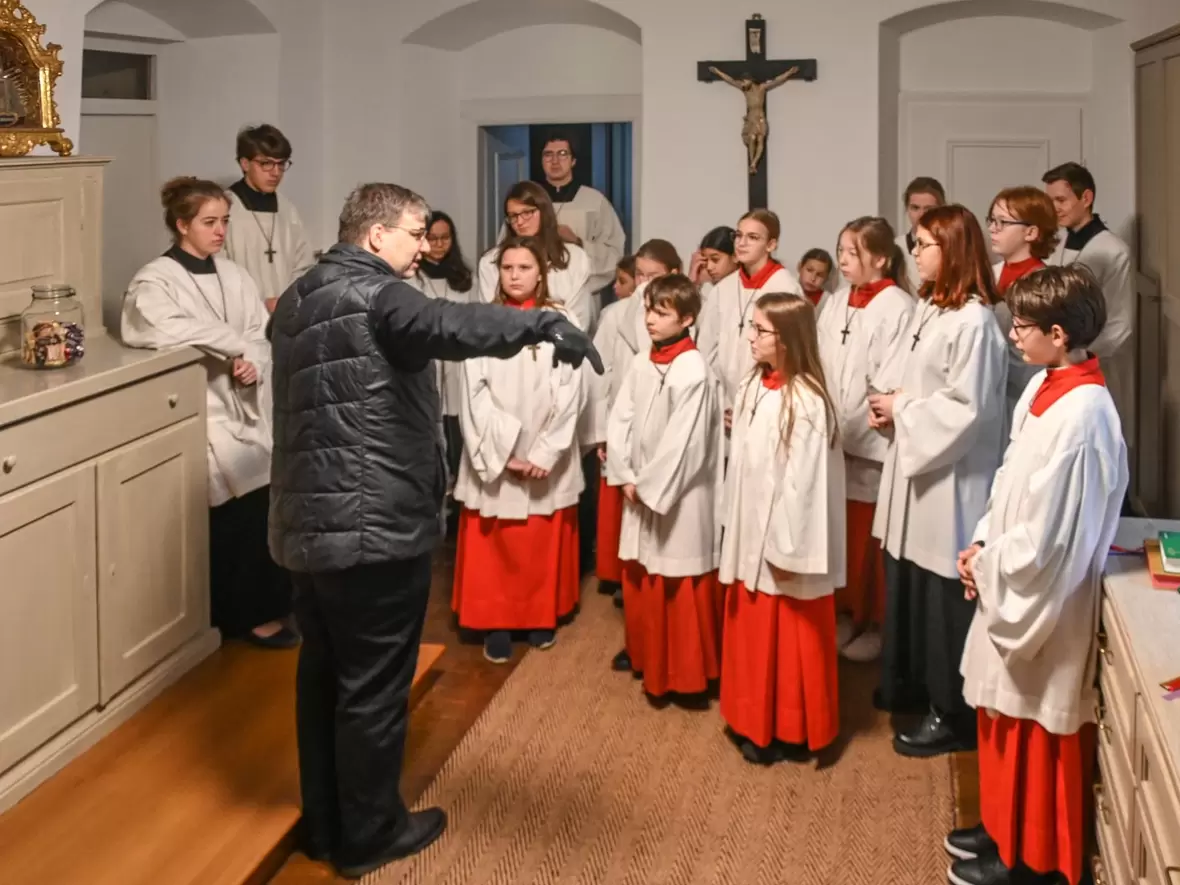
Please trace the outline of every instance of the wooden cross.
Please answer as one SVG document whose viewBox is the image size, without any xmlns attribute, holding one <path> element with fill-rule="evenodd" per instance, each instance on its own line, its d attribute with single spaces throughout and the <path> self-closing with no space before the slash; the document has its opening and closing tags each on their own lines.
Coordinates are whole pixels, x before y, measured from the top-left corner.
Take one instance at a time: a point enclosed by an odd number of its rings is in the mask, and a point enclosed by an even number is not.
<svg viewBox="0 0 1180 885">
<path fill-rule="evenodd" d="M 850 326 L 846 326 L 845 328 L 841 330 L 842 339 L 841 344 L 844 345 L 846 344 L 848 336 L 850 335 Z"/>
<path fill-rule="evenodd" d="M 268 242 L 268 247 L 264 253 L 268 259 L 268 263 L 273 264 L 274 262 L 274 257 L 276 252 Z"/>
<path fill-rule="evenodd" d="M 702 82 L 724 81 L 744 92 L 747 106 L 742 132 L 742 139 L 747 148 L 748 166 L 748 209 L 768 208 L 768 179 L 765 158 L 768 129 L 766 114 L 766 93 L 789 79 L 813 81 L 817 78 L 817 63 L 816 59 L 770 60 L 766 58 L 766 24 L 761 15 L 755 14 L 745 22 L 746 56 L 744 61 L 703 61 L 698 63 L 698 80 Z"/>
</svg>

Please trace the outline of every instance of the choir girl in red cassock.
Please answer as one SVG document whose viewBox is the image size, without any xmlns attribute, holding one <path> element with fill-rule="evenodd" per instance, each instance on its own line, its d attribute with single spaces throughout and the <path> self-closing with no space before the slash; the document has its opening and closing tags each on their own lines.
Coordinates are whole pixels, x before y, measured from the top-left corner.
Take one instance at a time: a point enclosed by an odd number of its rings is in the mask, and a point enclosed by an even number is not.
<svg viewBox="0 0 1180 885">
<path fill-rule="evenodd" d="M 498 664 L 511 658 L 512 632 L 525 632 L 531 646 L 544 649 L 554 645 L 558 620 L 574 611 L 579 599 L 578 497 L 584 486 L 575 434 L 584 393 L 581 373 L 565 365 L 554 366 L 551 344 L 539 344 L 506 359 L 483 357 L 466 360 L 460 416 L 465 451 L 454 495 L 462 503 L 452 603 L 461 627 L 485 632 L 484 655 Z M 545 252 L 537 239 L 511 237 L 498 248 L 499 302 L 520 310 L 564 310 L 548 299 Z"/>
<path fill-rule="evenodd" d="M 1077 885 L 1082 877 L 1087 808 L 1094 754 L 1098 612 L 1104 563 L 1115 534 L 1128 478 L 1127 455 L 1118 414 L 1096 358 L 1087 350 L 1105 325 L 1105 299 L 1089 269 L 1075 265 L 1042 269 L 1014 283 L 1007 297 L 1014 319 L 1010 336 L 1028 364 L 1041 368 L 1024 389 L 1014 414 L 1012 438 L 992 487 L 989 503 L 957 565 L 968 597 L 976 606 L 961 664 L 966 702 L 977 709 L 981 826 L 951 832 L 945 846 L 955 858 L 948 878 L 957 885 L 1066 882 Z"/>
<path fill-rule="evenodd" d="M 836 411 L 827 391 L 817 343 L 815 308 L 801 295 L 769 294 L 759 297 L 748 326 L 747 339 L 754 364 L 735 400 L 725 493 L 724 530 L 719 579 L 726 585 L 720 710 L 747 760 L 763 764 L 820 750 L 837 738 L 838 724 L 836 616 L 833 592 L 845 582 L 845 457 L 839 442 Z"/>
</svg>

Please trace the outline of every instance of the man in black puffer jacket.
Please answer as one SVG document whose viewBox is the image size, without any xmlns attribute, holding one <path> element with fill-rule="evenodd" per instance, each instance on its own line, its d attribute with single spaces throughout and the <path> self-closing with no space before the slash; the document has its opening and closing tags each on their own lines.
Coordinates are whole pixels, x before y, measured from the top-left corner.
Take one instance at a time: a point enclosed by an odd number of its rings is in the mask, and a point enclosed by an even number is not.
<svg viewBox="0 0 1180 885">
<path fill-rule="evenodd" d="M 407 705 L 431 583 L 431 553 L 440 537 L 445 473 L 433 360 L 512 355 L 527 345 L 551 341 L 557 359 L 578 366 L 587 358 L 600 374 L 603 366 L 588 337 L 555 312 L 513 310 L 496 305 L 468 305 L 429 299 L 406 283 L 426 249 L 429 209 L 419 195 L 393 184 L 368 184 L 352 192 L 340 217 L 339 243 L 280 297 L 271 321 L 274 391 L 274 430 L 269 527 L 271 556 L 294 575 L 296 617 L 303 636 L 297 679 L 297 721 L 305 846 L 310 856 L 329 857 L 344 876 L 357 877 L 392 860 L 418 852 L 442 835 L 447 822 L 441 808 L 409 813 L 398 790 L 407 725 Z"/>
</svg>

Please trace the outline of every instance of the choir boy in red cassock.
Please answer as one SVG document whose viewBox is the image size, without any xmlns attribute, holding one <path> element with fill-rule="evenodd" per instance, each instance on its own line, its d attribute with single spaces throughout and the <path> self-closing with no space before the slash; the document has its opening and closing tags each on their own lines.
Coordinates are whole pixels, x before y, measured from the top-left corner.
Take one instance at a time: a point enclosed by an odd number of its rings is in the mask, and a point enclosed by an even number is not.
<svg viewBox="0 0 1180 885">
<path fill-rule="evenodd" d="M 557 620 L 573 612 L 579 600 L 579 558 L 577 502 L 584 485 L 575 434 L 583 397 L 582 373 L 564 365 L 554 367 L 551 344 L 531 345 L 509 359 L 482 357 L 466 360 L 460 418 L 465 450 L 455 490 L 456 501 L 462 502 L 452 602 L 462 628 L 485 631 L 484 656 L 492 662 L 505 663 L 511 656 L 511 632 L 526 632 L 531 646 L 544 649 L 555 644 Z M 497 302 L 523 310 L 564 310 L 549 300 L 544 247 L 537 239 L 510 237 L 500 246 L 497 257 L 500 278 Z"/>
<path fill-rule="evenodd" d="M 828 308 L 818 318 L 819 349 L 831 397 L 838 414 L 846 468 L 847 518 L 847 585 L 836 592 L 838 646 L 843 657 L 863 663 L 877 659 L 881 651 L 885 609 L 884 570 L 880 542 L 870 534 L 889 441 L 868 425 L 869 379 L 876 375 L 886 357 L 899 343 L 915 308 L 906 274 L 906 262 L 889 223 L 880 217 L 861 217 L 846 225 L 838 240 L 838 257 L 841 273 L 848 284 L 829 297 Z"/>
<path fill-rule="evenodd" d="M 747 760 L 762 765 L 820 750 L 834 741 L 839 730 L 834 589 L 845 584 L 845 471 L 836 410 L 827 391 L 817 343 L 815 308 L 800 295 L 769 294 L 759 297 L 746 332 L 754 366 L 739 391 L 734 407 L 729 465 L 726 478 L 724 531 L 719 578 L 726 585 L 720 710 Z"/>
<path fill-rule="evenodd" d="M 834 262 L 831 254 L 821 248 L 813 248 L 805 252 L 798 264 L 798 277 L 803 294 L 811 301 L 817 312 L 821 312 L 829 297 L 826 287 L 834 268 Z"/>
<path fill-rule="evenodd" d="M 1005 885 L 1014 881 L 1056 883 L 1058 873 L 1073 885 L 1082 878 L 1086 804 L 1093 756 L 1099 597 L 1105 559 L 1114 537 L 1128 478 L 1127 456 L 1118 414 L 1095 357 L 1087 351 L 1105 323 L 1104 293 L 1089 270 L 1076 265 L 1043 269 L 1014 283 L 1007 298 L 1014 318 L 1011 337 L 1028 363 L 1043 368 L 1025 388 L 1016 410 L 1011 442 L 993 485 L 988 507 L 973 535 L 974 543 L 959 555 L 959 568 L 967 596 L 976 606 L 962 661 L 965 699 L 978 713 L 981 826 L 951 832 L 946 848 L 956 858 L 948 878 L 957 885 Z"/>
<path fill-rule="evenodd" d="M 617 655 L 613 666 L 643 675 L 645 691 L 652 697 L 701 695 L 720 674 L 722 596 L 715 572 L 719 548 L 716 514 L 722 491 L 721 451 L 723 446 L 719 385 L 690 334 L 700 308 L 700 293 L 688 278 L 678 273 L 657 278 L 645 288 L 646 324 L 651 344 L 647 353 L 636 355 L 609 417 L 607 450 L 610 473 L 623 482 L 624 508 L 618 555 L 637 571 L 638 584 L 625 583 L 626 648 Z"/>
<path fill-rule="evenodd" d="M 1058 224 L 1052 200 L 1038 188 L 1025 186 L 1005 189 L 999 193 L 993 201 L 987 220 L 992 250 L 1002 260 L 993 266 L 997 293 L 1003 300 L 1013 282 L 1044 266 L 1056 247 Z M 1018 347 L 1009 340 L 1009 361 L 1006 393 L 1008 402 L 1006 415 L 1010 417 L 1030 378 L 1037 372 L 1037 368 L 1025 362 Z M 995 307 L 996 317 L 1005 336 L 1009 334 L 1012 324 L 1011 311 L 1004 300 Z"/>
</svg>

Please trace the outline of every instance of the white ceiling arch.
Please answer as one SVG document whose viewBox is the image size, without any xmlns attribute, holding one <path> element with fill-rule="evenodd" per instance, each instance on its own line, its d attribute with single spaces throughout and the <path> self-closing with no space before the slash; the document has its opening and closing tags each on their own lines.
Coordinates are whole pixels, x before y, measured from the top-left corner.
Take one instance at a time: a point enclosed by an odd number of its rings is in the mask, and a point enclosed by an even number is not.
<svg viewBox="0 0 1180 885">
<path fill-rule="evenodd" d="M 107 4 L 118 3 L 147 13 L 188 38 L 202 38 L 275 33 L 276 27 L 252 0 L 186 0 L 182 3 L 175 0 L 88 0 L 88 13 Z"/>
<path fill-rule="evenodd" d="M 1050 0 L 951 0 L 917 8 L 894 16 L 881 22 L 882 29 L 898 35 L 954 20 L 987 17 L 1013 17 L 1045 20 L 1073 26 L 1085 30 L 1097 30 L 1120 23 L 1122 19 L 1067 3 Z"/>
<path fill-rule="evenodd" d="M 641 43 L 641 29 L 632 19 L 591 0 L 474 0 L 440 15 L 410 33 L 403 42 L 450 51 L 460 51 L 496 35 L 523 28 L 541 25 L 586 25 L 614 32 L 637 43 Z"/>
</svg>

